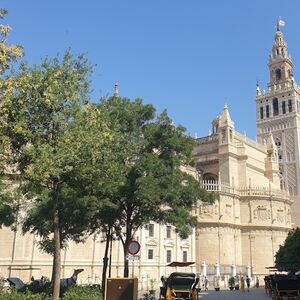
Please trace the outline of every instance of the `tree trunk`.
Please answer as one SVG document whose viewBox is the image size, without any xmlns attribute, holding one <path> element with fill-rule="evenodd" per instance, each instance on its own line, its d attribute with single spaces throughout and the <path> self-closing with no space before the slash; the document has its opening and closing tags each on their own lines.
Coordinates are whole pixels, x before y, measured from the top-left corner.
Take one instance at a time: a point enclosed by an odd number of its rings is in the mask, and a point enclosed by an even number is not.
<svg viewBox="0 0 300 300">
<path fill-rule="evenodd" d="M 109 249 L 111 232 L 111 228 L 109 228 L 106 234 L 106 242 L 104 255 L 103 260 L 102 280 L 102 294 L 104 300 L 105 294 L 105 285 L 106 277 L 108 262 L 108 253 Z"/>
<path fill-rule="evenodd" d="M 124 259 L 124 277 L 129 277 L 129 269 L 128 252 L 128 246 L 132 239 L 132 228 L 130 224 L 131 222 L 131 213 L 128 213 L 126 222 L 125 243 L 123 243 Z"/>
<path fill-rule="evenodd" d="M 109 275 L 107 276 L 111 277 L 112 260 L 112 249 L 113 235 L 111 231 L 110 240 L 110 248 L 109 252 L 110 250 L 109 257 Z"/>
<path fill-rule="evenodd" d="M 124 245 L 124 277 L 129 277 L 129 263 L 127 255 L 128 256 L 127 246 Z"/>
<path fill-rule="evenodd" d="M 129 269 L 128 252 L 128 247 L 131 240 L 131 229 L 130 231 L 127 227 L 126 233 L 126 237 L 124 245 L 123 243 L 124 259 L 124 277 L 129 277 Z"/>
<path fill-rule="evenodd" d="M 54 247 L 55 245 L 54 254 L 53 268 L 52 281 L 52 300 L 59 300 L 60 288 L 61 263 L 61 253 L 60 232 L 59 215 L 58 204 L 58 200 L 57 198 L 55 203 L 54 210 L 54 216 L 53 220 L 54 226 Z"/>
</svg>

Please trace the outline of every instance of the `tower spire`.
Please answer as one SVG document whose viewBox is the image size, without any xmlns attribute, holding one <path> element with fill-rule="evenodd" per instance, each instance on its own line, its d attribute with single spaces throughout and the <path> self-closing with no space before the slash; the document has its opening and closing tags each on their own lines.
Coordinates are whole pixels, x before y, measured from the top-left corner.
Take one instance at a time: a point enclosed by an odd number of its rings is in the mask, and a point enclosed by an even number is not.
<svg viewBox="0 0 300 300">
<path fill-rule="evenodd" d="M 118 83 L 116 80 L 114 87 L 114 97 L 119 97 L 119 90 Z"/>
<path fill-rule="evenodd" d="M 292 82 L 293 66 L 292 60 L 288 52 L 288 48 L 286 43 L 284 39 L 284 36 L 280 28 L 286 24 L 281 18 L 277 22 L 275 35 L 274 37 L 274 41 L 271 54 L 269 58 L 270 80 L 269 87 L 271 88 L 275 85 L 283 88 L 291 85 Z"/>
<path fill-rule="evenodd" d="M 257 79 L 256 86 L 256 95 L 261 95 L 261 92 L 258 80 Z"/>
</svg>

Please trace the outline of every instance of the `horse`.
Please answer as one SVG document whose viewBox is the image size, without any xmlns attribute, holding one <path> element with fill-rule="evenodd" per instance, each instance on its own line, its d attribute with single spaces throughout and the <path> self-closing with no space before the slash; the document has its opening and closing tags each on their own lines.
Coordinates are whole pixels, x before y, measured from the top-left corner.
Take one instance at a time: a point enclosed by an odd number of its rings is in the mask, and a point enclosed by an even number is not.
<svg viewBox="0 0 300 300">
<path fill-rule="evenodd" d="M 34 293 L 36 293 L 49 292 L 51 289 L 51 283 L 49 279 L 47 277 L 43 276 L 39 279 L 35 279 L 33 275 L 31 278 L 31 280 L 27 285 L 26 283 L 26 288 L 30 291 Z"/>
<path fill-rule="evenodd" d="M 63 288 L 64 288 L 71 285 L 76 285 L 77 281 L 78 274 L 84 271 L 84 269 L 74 269 L 73 275 L 72 276 L 68 278 L 64 278 L 60 280 L 60 287 Z"/>
<path fill-rule="evenodd" d="M 3 277 L 0 277 L 0 291 L 3 291 L 1 290 L 5 291 L 10 289 L 10 285 L 7 279 Z"/>
</svg>

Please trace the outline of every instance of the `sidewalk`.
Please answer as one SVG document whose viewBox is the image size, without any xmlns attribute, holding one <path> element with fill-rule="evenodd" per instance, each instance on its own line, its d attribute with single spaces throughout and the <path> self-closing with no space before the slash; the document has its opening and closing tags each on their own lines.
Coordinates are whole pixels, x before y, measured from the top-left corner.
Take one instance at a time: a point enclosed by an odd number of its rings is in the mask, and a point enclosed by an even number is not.
<svg viewBox="0 0 300 300">
<path fill-rule="evenodd" d="M 271 300 L 271 299 L 267 294 L 266 296 L 265 290 L 262 286 L 262 288 L 254 288 L 254 287 L 250 289 L 250 292 L 244 291 L 246 292 L 241 292 L 240 290 L 236 291 L 236 290 L 231 291 L 228 289 L 223 288 L 218 293 L 214 290 L 205 291 L 201 291 L 199 295 L 199 299 L 204 300 L 235 300 L 233 299 L 240 300 L 254 300 L 252 299 L 259 300 Z"/>
</svg>

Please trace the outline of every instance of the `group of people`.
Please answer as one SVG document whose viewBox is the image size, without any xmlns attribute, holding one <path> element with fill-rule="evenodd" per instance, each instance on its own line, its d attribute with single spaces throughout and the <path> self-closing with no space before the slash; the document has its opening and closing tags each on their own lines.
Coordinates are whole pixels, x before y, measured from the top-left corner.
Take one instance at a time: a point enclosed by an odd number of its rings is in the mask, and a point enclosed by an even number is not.
<svg viewBox="0 0 300 300">
<path fill-rule="evenodd" d="M 249 293 L 250 289 L 250 283 L 251 281 L 249 277 L 248 276 L 247 274 L 246 279 L 244 279 L 243 275 L 241 278 L 241 291 L 244 292 L 245 290 L 245 282 L 246 280 L 247 290 Z"/>
<path fill-rule="evenodd" d="M 235 286 L 239 286 L 242 292 L 245 292 L 246 287 L 248 292 L 250 291 L 251 278 L 250 280 L 248 274 L 245 279 L 244 276 L 241 276 L 239 280 L 239 278 L 237 275 L 236 278 Z M 203 288 L 206 292 L 208 289 L 209 281 L 207 277 L 206 276 L 203 278 L 202 285 Z M 259 286 L 259 281 L 257 277 L 255 285 L 257 289 Z M 217 280 L 214 282 L 217 283 L 217 286 L 220 287 L 219 281 Z"/>
</svg>

